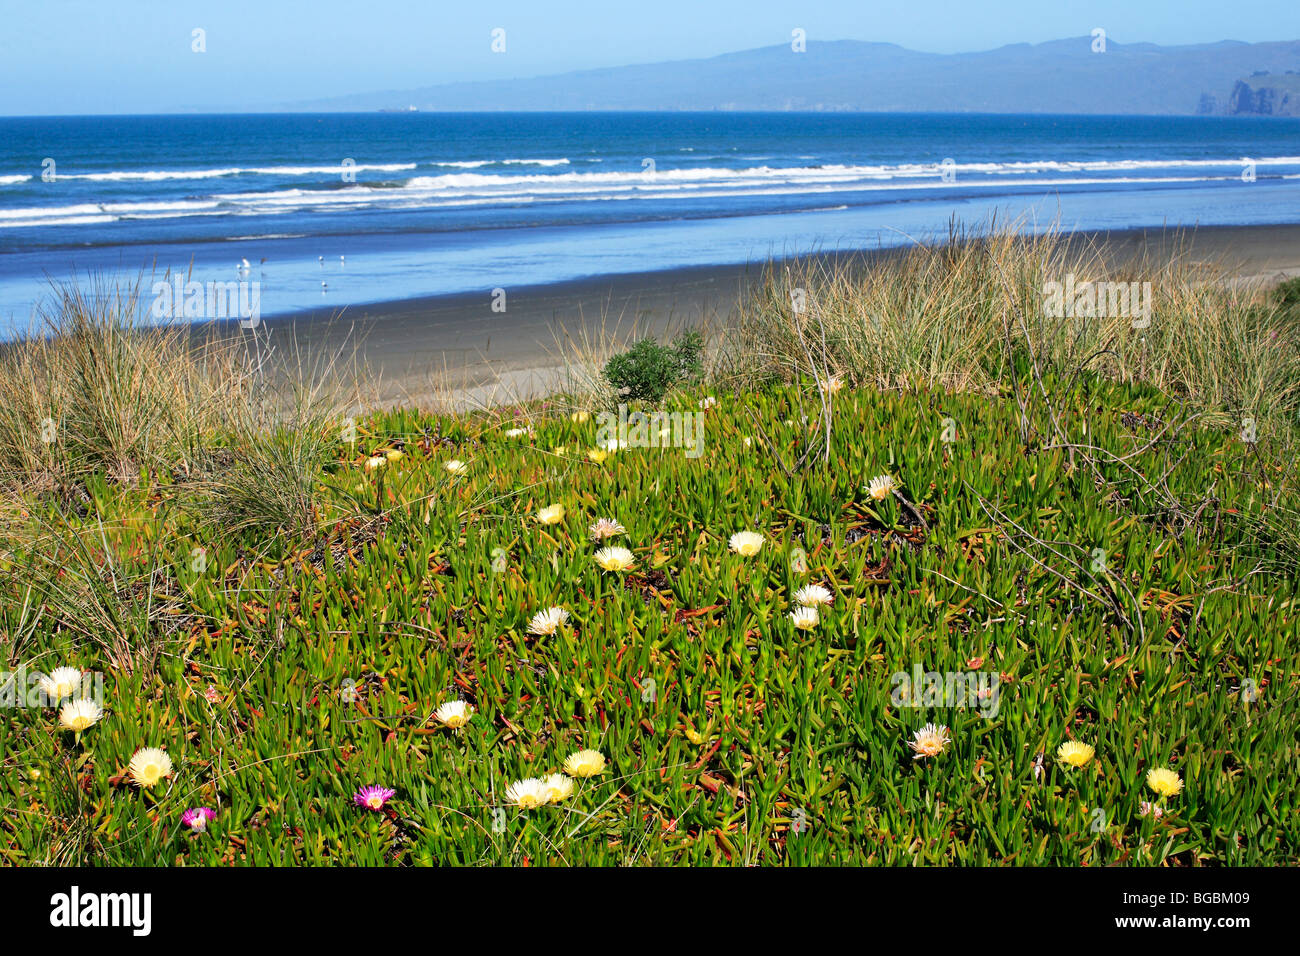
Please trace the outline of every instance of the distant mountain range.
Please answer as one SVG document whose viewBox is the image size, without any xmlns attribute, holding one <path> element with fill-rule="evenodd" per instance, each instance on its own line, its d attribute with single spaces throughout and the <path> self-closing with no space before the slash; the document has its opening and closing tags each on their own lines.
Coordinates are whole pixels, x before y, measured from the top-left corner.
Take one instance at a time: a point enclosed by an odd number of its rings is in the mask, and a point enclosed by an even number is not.
<svg viewBox="0 0 1300 956">
<path fill-rule="evenodd" d="M 360 94 L 286 105 L 287 109 L 314 111 L 424 110 L 429 111 L 652 110 L 908 111 L 1116 114 L 1277 113 L 1282 93 L 1257 95 L 1259 89 L 1289 88 L 1300 66 L 1300 40 L 1252 43 L 1231 41 L 1185 46 L 1106 42 L 1104 52 L 1094 52 L 1095 39 L 1087 36 L 1036 44 L 1018 44 L 978 53 L 940 54 L 917 52 L 893 44 L 852 41 L 807 41 L 805 52 L 794 52 L 788 44 L 706 58 L 582 71 L 526 79 L 459 82 L 408 90 Z M 1286 100 L 1294 110 L 1297 97 L 1292 92 Z"/>
</svg>

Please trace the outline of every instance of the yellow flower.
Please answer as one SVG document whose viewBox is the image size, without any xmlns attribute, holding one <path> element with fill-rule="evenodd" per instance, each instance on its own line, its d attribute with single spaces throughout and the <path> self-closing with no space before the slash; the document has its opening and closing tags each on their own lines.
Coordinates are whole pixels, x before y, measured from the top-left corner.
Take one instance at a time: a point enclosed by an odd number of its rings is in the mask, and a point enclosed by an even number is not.
<svg viewBox="0 0 1300 956">
<path fill-rule="evenodd" d="M 79 687 L 81 680 L 81 672 L 76 667 L 58 667 L 48 675 L 40 677 L 38 681 L 40 687 L 47 697 L 56 702 L 72 695 Z"/>
<path fill-rule="evenodd" d="M 537 778 L 528 778 L 523 780 L 512 783 L 506 792 L 506 799 L 521 809 L 530 810 L 544 805 L 549 802 L 549 791 L 545 783 Z"/>
<path fill-rule="evenodd" d="M 790 617 L 795 627 L 801 630 L 810 630 L 816 627 L 819 621 L 819 617 L 817 609 L 813 607 L 800 606 L 790 613 Z"/>
<path fill-rule="evenodd" d="M 558 773 L 547 776 L 542 782 L 547 792 L 548 802 L 553 803 L 559 803 L 571 796 L 574 789 L 573 781 L 570 777 Z"/>
<path fill-rule="evenodd" d="M 909 742 L 909 746 L 915 753 L 914 760 L 940 755 L 950 740 L 946 726 L 929 723 L 914 733 L 914 740 Z"/>
<path fill-rule="evenodd" d="M 583 410 L 573 412 L 570 416 L 570 420 L 575 423 L 584 423 L 588 421 L 590 416 L 588 411 Z"/>
<path fill-rule="evenodd" d="M 536 518 L 542 525 L 553 525 L 558 523 L 564 519 L 565 515 L 565 507 L 561 504 L 555 504 L 542 509 L 537 513 Z"/>
<path fill-rule="evenodd" d="M 1093 746 L 1080 741 L 1068 741 L 1061 744 L 1057 751 L 1057 756 L 1060 761 L 1074 767 L 1081 767 L 1087 764 L 1094 756 L 1095 750 Z"/>
<path fill-rule="evenodd" d="M 93 700 L 83 699 L 67 702 L 60 711 L 59 717 L 61 725 L 66 729 L 79 733 L 96 723 L 102 716 L 102 710 Z"/>
<path fill-rule="evenodd" d="M 444 466 L 445 470 L 454 475 L 462 475 L 467 472 L 468 468 L 466 463 L 458 459 L 454 459 L 447 462 Z"/>
<path fill-rule="evenodd" d="M 1175 796 L 1181 792 L 1183 785 L 1182 779 L 1175 771 L 1165 768 L 1153 768 L 1148 773 L 1146 779 L 1147 785 L 1158 794 L 1165 797 Z"/>
<path fill-rule="evenodd" d="M 626 548 L 614 546 L 602 548 L 595 553 L 594 558 L 598 565 L 604 570 L 618 572 L 630 570 L 634 565 L 634 557 L 631 551 Z"/>
<path fill-rule="evenodd" d="M 401 460 L 404 456 L 404 453 L 400 450 L 395 449 L 385 452 L 385 456 L 388 461 L 393 462 Z"/>
<path fill-rule="evenodd" d="M 557 456 L 565 456 L 567 453 L 567 447 L 562 445 L 561 446 L 557 446 L 552 449 L 552 453 Z"/>
<path fill-rule="evenodd" d="M 873 500 L 880 501 L 891 496 L 897 488 L 897 484 L 892 476 L 887 473 L 873 477 L 870 481 L 867 489 L 870 496 Z"/>
<path fill-rule="evenodd" d="M 566 760 L 563 766 L 564 772 L 571 777 L 588 778 L 598 775 L 604 771 L 606 763 L 605 759 L 599 751 L 587 749 L 572 753 Z"/>
<path fill-rule="evenodd" d="M 166 752 L 159 748 L 148 747 L 137 751 L 130 760 L 128 771 L 133 781 L 140 787 L 153 787 L 158 781 L 172 774 L 172 763 Z"/>
<path fill-rule="evenodd" d="M 587 453 L 588 458 L 595 463 L 599 464 L 603 463 L 608 456 L 608 452 L 599 448 L 592 448 Z"/>
<path fill-rule="evenodd" d="M 461 700 L 442 703 L 435 712 L 436 719 L 452 729 L 458 729 L 466 725 L 474 714 L 473 706 Z"/>
<path fill-rule="evenodd" d="M 730 536 L 729 545 L 732 551 L 746 557 L 758 554 L 765 540 L 763 535 L 752 531 L 741 531 Z"/>
</svg>

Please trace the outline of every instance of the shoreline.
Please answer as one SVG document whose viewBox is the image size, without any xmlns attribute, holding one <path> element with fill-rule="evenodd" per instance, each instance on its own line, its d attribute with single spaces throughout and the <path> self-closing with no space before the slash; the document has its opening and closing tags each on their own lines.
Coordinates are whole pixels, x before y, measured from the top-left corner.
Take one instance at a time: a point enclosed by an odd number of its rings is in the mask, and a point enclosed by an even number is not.
<svg viewBox="0 0 1300 956">
<path fill-rule="evenodd" d="M 468 402 L 496 403 L 502 388 L 507 401 L 531 399 L 556 390 L 564 339 L 608 336 L 625 343 L 634 335 L 664 337 L 683 327 L 717 327 L 726 322 L 743 294 L 769 264 L 809 259 L 868 268 L 913 246 L 827 252 L 758 262 L 591 276 L 506 290 L 504 311 L 494 311 L 490 291 L 418 297 L 339 308 L 315 309 L 263 318 L 262 325 L 273 342 L 291 339 L 293 346 L 309 355 L 344 354 L 370 382 L 371 401 L 387 405 L 403 402 L 419 404 L 450 389 Z M 1143 256 L 1165 261 L 1179 246 L 1192 261 L 1213 262 L 1245 282 L 1272 282 L 1300 274 L 1300 225 L 1169 227 L 1059 234 L 1063 242 L 1094 247 L 1113 268 Z"/>
</svg>

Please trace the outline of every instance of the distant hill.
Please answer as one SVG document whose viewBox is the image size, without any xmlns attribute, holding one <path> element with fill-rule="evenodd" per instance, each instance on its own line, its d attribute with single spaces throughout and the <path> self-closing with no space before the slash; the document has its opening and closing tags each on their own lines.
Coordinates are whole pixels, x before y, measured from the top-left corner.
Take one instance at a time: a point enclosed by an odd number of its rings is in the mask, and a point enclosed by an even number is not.
<svg viewBox="0 0 1300 956">
<path fill-rule="evenodd" d="M 808 41 L 806 52 L 796 53 L 786 44 L 707 58 L 591 70 L 525 79 L 452 83 L 411 90 L 361 94 L 286 105 L 287 109 L 312 111 L 425 110 L 438 111 L 657 110 L 918 111 L 1119 114 L 1187 114 L 1225 111 L 1238 81 L 1257 73 L 1279 76 L 1300 68 L 1300 40 L 1248 44 L 1235 41 L 1176 47 L 1108 41 L 1104 52 L 1093 52 L 1093 38 L 1087 36 L 1036 44 L 1016 44 L 981 53 L 940 54 L 916 52 L 893 44 L 852 41 Z"/>
</svg>

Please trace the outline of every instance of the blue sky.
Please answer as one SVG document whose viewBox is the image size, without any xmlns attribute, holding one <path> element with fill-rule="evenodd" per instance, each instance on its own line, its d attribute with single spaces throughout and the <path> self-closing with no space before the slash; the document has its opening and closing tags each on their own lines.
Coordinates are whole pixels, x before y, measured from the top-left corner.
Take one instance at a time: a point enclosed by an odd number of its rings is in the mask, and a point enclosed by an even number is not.
<svg viewBox="0 0 1300 956">
<path fill-rule="evenodd" d="M 1199 43 L 1227 39 L 1254 41 L 1300 38 L 1300 1 L 1264 0 L 1246 5 L 1213 0 L 915 0 L 906 4 L 891 0 L 524 0 L 520 2 L 389 0 L 220 0 L 26 0 L 7 3 L 0 25 L 0 115 L 250 109 L 333 95 L 415 87 L 456 80 L 520 77 L 585 68 L 705 56 L 787 42 L 792 28 L 803 27 L 810 39 L 855 39 L 892 42 L 921 51 L 956 52 L 1084 35 L 1100 25 L 1115 42 Z M 506 53 L 492 53 L 490 33 L 495 26 L 506 29 Z M 206 53 L 193 53 L 191 37 L 195 28 L 206 30 Z"/>
</svg>

